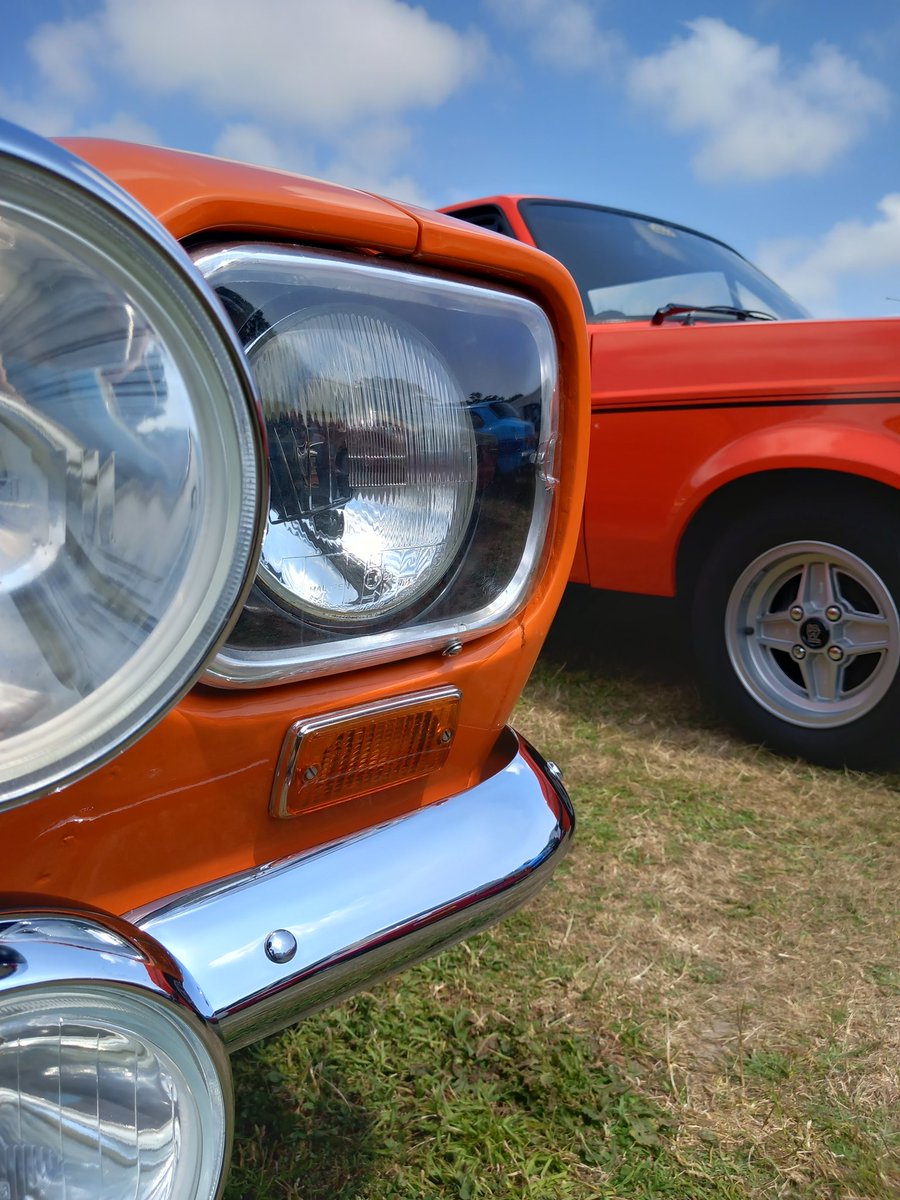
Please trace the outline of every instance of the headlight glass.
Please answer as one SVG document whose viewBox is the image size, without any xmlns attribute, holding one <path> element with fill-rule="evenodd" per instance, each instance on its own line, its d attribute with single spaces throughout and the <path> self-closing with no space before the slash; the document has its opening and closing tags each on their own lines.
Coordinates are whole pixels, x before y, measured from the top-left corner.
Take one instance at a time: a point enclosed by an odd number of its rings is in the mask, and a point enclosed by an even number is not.
<svg viewBox="0 0 900 1200">
<path fill-rule="evenodd" d="M 185 1197 L 207 1200 L 217 1195 L 229 1138 L 230 1088 L 224 1056 L 217 1063 L 204 1038 L 166 1004 L 136 990 L 74 986 L 28 990 L 0 999 L 0 1196 L 8 1200 L 168 1200 Z"/>
<path fill-rule="evenodd" d="M 255 403 L 237 345 L 181 250 L 144 213 L 76 160 L 39 141 L 33 157 L 12 153 L 0 129 L 0 682 L 0 805 L 16 802 L 80 774 L 144 729 L 191 683 L 240 602 L 256 556 L 258 505 L 265 478 Z"/>
<path fill-rule="evenodd" d="M 281 600 L 319 622 L 347 622 L 382 616 L 409 606 L 430 589 L 453 562 L 469 524 L 474 498 L 476 447 L 459 384 L 432 346 L 414 329 L 391 316 L 345 303 L 293 314 L 270 330 L 250 352 L 257 384 L 266 399 L 271 465 L 269 517 L 261 558 L 261 579 Z"/>
<path fill-rule="evenodd" d="M 257 584 L 231 636 L 206 675 L 211 682 L 237 686 L 266 683 L 416 652 L 496 627 L 522 606 L 537 576 L 553 512 L 553 457 L 557 434 L 557 368 L 554 337 L 543 310 L 522 296 L 419 270 L 406 270 L 344 256 L 277 247 L 239 246 L 200 251 L 195 260 L 230 312 L 254 373 L 267 426 L 270 461 L 269 511 Z"/>
</svg>

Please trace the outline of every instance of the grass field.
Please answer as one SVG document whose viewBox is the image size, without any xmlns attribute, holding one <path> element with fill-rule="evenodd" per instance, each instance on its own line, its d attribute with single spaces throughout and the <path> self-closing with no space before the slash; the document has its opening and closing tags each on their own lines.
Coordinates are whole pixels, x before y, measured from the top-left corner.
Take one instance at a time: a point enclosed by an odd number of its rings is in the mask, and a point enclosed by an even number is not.
<svg viewBox="0 0 900 1200">
<path fill-rule="evenodd" d="M 779 759 L 730 735 L 698 701 L 678 626 L 666 610 L 572 592 L 515 717 L 518 728 L 563 768 L 580 818 L 575 849 L 537 901 L 495 930 L 237 1057 L 238 1137 L 228 1197 L 347 1200 L 539 1198 L 882 1198 L 900 1197 L 900 955 L 898 951 L 900 778 L 843 773 Z"/>
</svg>

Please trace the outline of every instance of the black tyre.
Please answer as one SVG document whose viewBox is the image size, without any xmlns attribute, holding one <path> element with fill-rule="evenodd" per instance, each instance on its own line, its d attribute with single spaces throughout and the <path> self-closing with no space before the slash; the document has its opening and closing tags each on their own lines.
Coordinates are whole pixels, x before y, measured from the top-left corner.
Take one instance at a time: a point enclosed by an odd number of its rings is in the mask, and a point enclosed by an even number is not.
<svg viewBox="0 0 900 1200">
<path fill-rule="evenodd" d="M 892 769 L 900 765 L 900 522 L 891 508 L 812 494 L 775 499 L 737 520 L 718 536 L 698 575 L 693 597 L 693 638 L 702 680 L 711 699 L 743 734 L 784 754 L 831 766 L 845 765 L 861 769 Z"/>
</svg>

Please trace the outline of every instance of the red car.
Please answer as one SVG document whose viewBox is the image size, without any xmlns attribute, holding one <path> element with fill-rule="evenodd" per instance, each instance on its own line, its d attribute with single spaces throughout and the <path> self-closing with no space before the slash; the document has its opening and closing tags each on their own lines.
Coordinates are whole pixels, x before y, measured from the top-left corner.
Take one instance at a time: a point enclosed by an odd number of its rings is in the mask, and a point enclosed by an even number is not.
<svg viewBox="0 0 900 1200">
<path fill-rule="evenodd" d="M 574 277 L 587 315 L 592 367 L 591 455 L 581 548 L 571 579 L 597 588 L 676 598 L 690 611 L 696 654 L 703 680 L 718 707 L 747 735 L 785 753 L 832 765 L 891 767 L 900 763 L 900 555 L 897 535 L 900 498 L 900 323 L 896 319 L 814 320 L 776 285 L 726 244 L 671 222 L 593 205 L 540 198 L 497 196 L 447 208 L 455 216 L 537 246 L 562 261 Z"/>
</svg>

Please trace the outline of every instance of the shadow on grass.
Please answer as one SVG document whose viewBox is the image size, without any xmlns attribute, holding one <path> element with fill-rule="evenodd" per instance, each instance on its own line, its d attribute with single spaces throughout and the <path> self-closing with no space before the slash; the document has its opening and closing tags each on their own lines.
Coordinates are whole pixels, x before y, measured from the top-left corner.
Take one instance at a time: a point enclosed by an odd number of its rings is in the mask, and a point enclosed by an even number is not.
<svg viewBox="0 0 900 1200">
<path fill-rule="evenodd" d="M 647 682 L 694 685 L 695 678 L 688 622 L 674 601 L 661 598 L 599 591 L 583 585 L 569 585 L 544 647 L 542 658 L 557 665 L 616 678 L 627 676 Z"/>
<path fill-rule="evenodd" d="M 235 1152 L 225 1200 L 265 1200 L 290 1196 L 343 1200 L 366 1195 L 375 1164 L 374 1121 L 365 1104 L 342 1079 L 339 1066 L 326 1060 L 307 1067 L 299 1077 L 292 1077 L 274 1042 L 265 1044 L 256 1051 L 245 1051 L 233 1060 L 236 1094 Z"/>
</svg>

